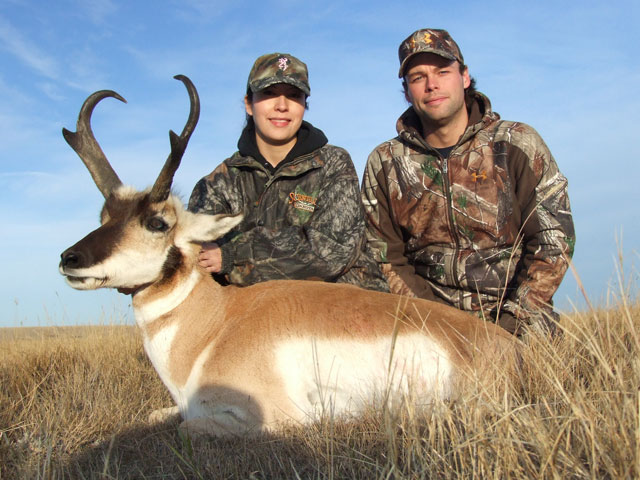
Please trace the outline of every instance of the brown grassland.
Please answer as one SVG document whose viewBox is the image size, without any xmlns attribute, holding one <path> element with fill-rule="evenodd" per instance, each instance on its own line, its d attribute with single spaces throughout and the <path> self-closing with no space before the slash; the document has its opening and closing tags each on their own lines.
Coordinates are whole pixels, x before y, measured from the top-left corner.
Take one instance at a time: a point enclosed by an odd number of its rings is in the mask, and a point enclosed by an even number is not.
<svg viewBox="0 0 640 480">
<path fill-rule="evenodd" d="M 456 401 L 439 401 L 419 409 L 409 403 L 393 411 L 371 411 L 358 419 L 320 420 L 311 427 L 285 426 L 280 433 L 252 438 L 190 440 L 179 435 L 174 422 L 150 427 L 146 419 L 151 410 L 172 405 L 170 398 L 143 352 L 140 337 L 134 326 L 114 326 L 4 330 L 0 335 L 0 478 L 245 478 L 250 479 L 293 478 L 433 479 L 474 478 L 640 478 L 640 303 L 627 289 L 609 307 L 563 315 L 561 325 L 564 334 L 553 342 L 535 334 L 529 337 L 516 376 L 496 376 L 494 384 L 481 386 L 472 382 Z"/>
</svg>

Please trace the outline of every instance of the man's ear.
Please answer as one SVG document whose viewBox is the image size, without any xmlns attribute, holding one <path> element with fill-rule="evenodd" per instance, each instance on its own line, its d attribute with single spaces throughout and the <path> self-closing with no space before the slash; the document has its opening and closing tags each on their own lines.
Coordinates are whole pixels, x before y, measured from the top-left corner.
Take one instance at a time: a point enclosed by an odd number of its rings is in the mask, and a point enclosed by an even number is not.
<svg viewBox="0 0 640 480">
<path fill-rule="evenodd" d="M 470 76 L 469 74 L 468 67 L 465 67 L 463 72 L 462 74 L 463 80 L 463 84 L 465 89 L 469 87 L 471 82 Z"/>
</svg>

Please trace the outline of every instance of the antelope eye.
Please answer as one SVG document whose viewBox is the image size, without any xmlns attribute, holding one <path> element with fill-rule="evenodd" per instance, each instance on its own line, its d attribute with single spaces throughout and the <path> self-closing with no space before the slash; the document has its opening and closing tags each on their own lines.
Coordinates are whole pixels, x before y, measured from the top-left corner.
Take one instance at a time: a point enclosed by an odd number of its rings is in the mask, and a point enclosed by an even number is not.
<svg viewBox="0 0 640 480">
<path fill-rule="evenodd" d="M 168 225 L 162 218 L 158 217 L 151 217 L 147 222 L 146 226 L 148 230 L 152 231 L 163 232 L 168 229 Z"/>
</svg>

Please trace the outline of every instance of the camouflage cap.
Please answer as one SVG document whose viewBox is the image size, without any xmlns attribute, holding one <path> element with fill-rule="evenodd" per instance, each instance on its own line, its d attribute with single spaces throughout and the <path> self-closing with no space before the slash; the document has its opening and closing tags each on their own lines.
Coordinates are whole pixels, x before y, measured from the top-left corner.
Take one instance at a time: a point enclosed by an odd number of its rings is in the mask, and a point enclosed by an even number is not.
<svg viewBox="0 0 640 480">
<path fill-rule="evenodd" d="M 406 66 L 409 60 L 415 55 L 419 53 L 433 53 L 448 59 L 457 61 L 463 65 L 464 63 L 462 54 L 457 44 L 446 30 L 426 28 L 418 30 L 405 39 L 400 46 L 398 52 L 400 63 L 399 78 L 403 77 Z"/>
<path fill-rule="evenodd" d="M 292 85 L 303 91 L 306 95 L 310 95 L 310 89 L 308 77 L 308 72 L 306 64 L 290 54 L 282 53 L 272 53 L 261 56 L 257 59 L 254 64 L 249 75 L 247 87 L 253 92 L 258 92 L 274 84 L 283 83 Z"/>
</svg>

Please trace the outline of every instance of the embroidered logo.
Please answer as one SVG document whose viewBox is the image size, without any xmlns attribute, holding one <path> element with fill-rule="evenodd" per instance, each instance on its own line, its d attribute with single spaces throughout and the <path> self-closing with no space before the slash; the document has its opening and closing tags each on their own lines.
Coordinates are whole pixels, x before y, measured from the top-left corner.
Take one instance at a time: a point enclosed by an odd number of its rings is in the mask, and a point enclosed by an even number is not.
<svg viewBox="0 0 640 480">
<path fill-rule="evenodd" d="M 284 72 L 287 68 L 289 59 L 285 57 L 281 57 L 278 61 L 278 68 Z"/>
<path fill-rule="evenodd" d="M 472 173 L 472 177 L 474 182 L 476 182 L 479 180 L 485 180 L 487 179 L 486 172 L 484 171 L 480 172 L 476 172 Z"/>
<path fill-rule="evenodd" d="M 294 208 L 308 212 L 314 212 L 317 201 L 317 198 L 302 193 L 294 192 L 289 193 L 289 204 L 292 204 Z"/>
</svg>

